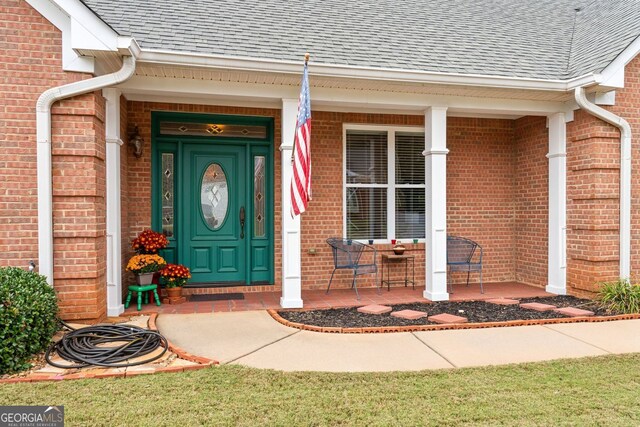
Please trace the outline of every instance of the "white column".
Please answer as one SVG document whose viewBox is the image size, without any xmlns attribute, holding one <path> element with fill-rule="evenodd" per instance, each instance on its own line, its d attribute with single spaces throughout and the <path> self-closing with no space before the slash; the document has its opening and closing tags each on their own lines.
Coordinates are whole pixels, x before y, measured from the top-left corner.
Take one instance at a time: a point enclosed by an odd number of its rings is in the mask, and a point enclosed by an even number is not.
<svg viewBox="0 0 640 427">
<path fill-rule="evenodd" d="M 106 100 L 105 128 L 106 132 L 106 203 L 107 263 L 107 316 L 117 316 L 125 311 L 122 302 L 122 273 L 121 250 L 121 193 L 120 170 L 120 153 L 122 142 L 120 135 L 120 90 L 112 88 L 103 89 L 103 95 Z"/>
<path fill-rule="evenodd" d="M 281 153 L 282 207 L 282 294 L 279 305 L 284 308 L 300 308 L 304 306 L 301 296 L 301 225 L 300 216 L 291 217 L 290 185 L 293 173 L 292 162 L 292 155 L 298 103 L 298 99 L 282 99 L 282 122 L 281 126 L 282 142 L 280 148 Z"/>
<path fill-rule="evenodd" d="M 566 121 L 564 113 L 557 113 L 549 116 L 549 152 L 547 156 L 549 163 L 548 195 L 549 199 L 548 228 L 548 283 L 546 287 L 547 292 L 562 295 L 566 294 L 566 175 Z"/>
<path fill-rule="evenodd" d="M 448 151 L 446 145 L 447 107 L 431 107 L 425 111 L 425 151 L 423 152 L 426 162 L 425 174 L 426 194 L 426 285 L 423 297 L 433 301 L 442 301 L 450 299 L 447 290 L 447 272 L 446 257 L 447 235 L 446 200 L 446 158 Z"/>
</svg>

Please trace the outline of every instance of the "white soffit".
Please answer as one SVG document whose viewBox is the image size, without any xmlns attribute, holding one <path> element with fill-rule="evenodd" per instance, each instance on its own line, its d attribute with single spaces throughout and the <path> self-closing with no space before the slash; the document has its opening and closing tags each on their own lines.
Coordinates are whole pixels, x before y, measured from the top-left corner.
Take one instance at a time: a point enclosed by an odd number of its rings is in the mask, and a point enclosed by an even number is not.
<svg viewBox="0 0 640 427">
<path fill-rule="evenodd" d="M 310 63 L 310 85 L 314 88 L 360 90 L 396 93 L 473 97 L 494 98 L 563 102 L 572 100 L 571 93 L 560 91 L 551 91 L 479 87 L 456 85 L 417 83 L 363 79 L 333 78 L 313 75 L 313 67 Z M 299 87 L 301 75 L 220 69 L 196 68 L 145 63 L 139 63 L 136 70 L 136 76 L 161 78 L 187 80 L 198 80 L 216 82 L 243 83 L 251 84 Z"/>
<path fill-rule="evenodd" d="M 423 114 L 425 108 L 435 105 L 447 106 L 450 115 L 461 115 L 473 117 L 486 117 L 513 118 L 529 115 L 547 115 L 554 112 L 567 110 L 566 104 L 558 101 L 543 101 L 501 98 L 423 94 L 412 92 L 395 92 L 366 89 L 340 89 L 325 87 L 312 87 L 312 108 L 317 110 L 347 112 L 366 112 L 386 114 Z M 131 101 L 191 104 L 219 105 L 278 109 L 281 99 L 295 98 L 299 90 L 298 84 L 272 84 L 258 83 L 255 79 L 250 83 L 242 83 L 223 81 L 134 76 L 131 80 L 117 86 L 126 98 Z"/>
</svg>

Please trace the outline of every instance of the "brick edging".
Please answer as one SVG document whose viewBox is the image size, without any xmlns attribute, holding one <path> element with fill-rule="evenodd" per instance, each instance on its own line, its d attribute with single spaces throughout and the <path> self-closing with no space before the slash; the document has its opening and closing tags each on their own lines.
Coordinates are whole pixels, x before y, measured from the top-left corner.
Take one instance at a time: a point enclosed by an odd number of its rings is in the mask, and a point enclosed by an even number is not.
<svg viewBox="0 0 640 427">
<path fill-rule="evenodd" d="M 604 322 L 620 320 L 631 320 L 640 319 L 640 314 L 629 314 L 610 316 L 586 316 L 563 318 L 546 319 L 518 320 L 498 322 L 471 323 L 455 324 L 423 325 L 395 326 L 353 328 L 331 327 L 322 327 L 293 322 L 291 322 L 281 317 L 275 309 L 268 309 L 267 312 L 271 315 L 273 319 L 282 324 L 289 327 L 315 332 L 353 334 L 362 333 L 379 333 L 412 332 L 442 330 L 465 329 L 478 329 L 498 327 L 510 327 L 552 324 L 573 323 L 581 323 Z"/>
<path fill-rule="evenodd" d="M 167 351 L 173 352 L 181 359 L 200 364 L 191 366 L 170 366 L 154 368 L 154 372 L 137 371 L 127 372 L 126 369 L 123 373 L 115 372 L 89 373 L 84 373 L 80 372 L 68 375 L 50 374 L 35 374 L 27 377 L 23 377 L 0 379 L 0 384 L 14 383 L 35 382 L 55 381 L 102 378 L 125 378 L 143 375 L 174 372 L 181 372 L 204 369 L 219 365 L 218 361 L 198 356 L 192 355 L 181 348 L 174 345 L 167 339 L 168 345 Z M 158 331 L 156 324 L 157 312 L 149 313 L 148 325 L 148 329 L 154 331 Z"/>
</svg>

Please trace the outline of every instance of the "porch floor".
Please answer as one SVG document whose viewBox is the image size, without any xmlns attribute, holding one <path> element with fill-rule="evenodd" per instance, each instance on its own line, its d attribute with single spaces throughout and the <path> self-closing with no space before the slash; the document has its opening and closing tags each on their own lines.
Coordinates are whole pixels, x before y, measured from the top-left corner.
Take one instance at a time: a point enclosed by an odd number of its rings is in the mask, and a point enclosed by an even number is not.
<svg viewBox="0 0 640 427">
<path fill-rule="evenodd" d="M 358 306 L 372 304 L 395 304 L 428 301 L 423 296 L 424 287 L 416 287 L 415 291 L 410 287 L 392 287 L 390 292 L 383 288 L 379 296 L 374 288 L 367 288 L 359 289 L 361 299 L 357 301 L 355 293 L 352 289 L 333 289 L 327 296 L 324 290 L 302 290 L 302 297 L 305 309 Z M 164 304 L 159 307 L 152 303 L 143 305 L 142 311 L 138 312 L 133 302 L 123 315 L 128 315 L 139 313 L 181 314 L 242 311 L 273 309 L 279 309 L 280 291 L 276 292 L 244 292 L 244 300 L 237 300 L 194 302 L 189 301 L 178 305 L 172 305 Z M 499 283 L 484 283 L 485 294 L 480 294 L 479 284 L 472 284 L 468 287 L 461 285 L 454 285 L 450 300 L 454 301 L 475 300 L 498 298 L 521 298 L 551 296 L 544 289 L 516 282 L 503 282 Z"/>
</svg>

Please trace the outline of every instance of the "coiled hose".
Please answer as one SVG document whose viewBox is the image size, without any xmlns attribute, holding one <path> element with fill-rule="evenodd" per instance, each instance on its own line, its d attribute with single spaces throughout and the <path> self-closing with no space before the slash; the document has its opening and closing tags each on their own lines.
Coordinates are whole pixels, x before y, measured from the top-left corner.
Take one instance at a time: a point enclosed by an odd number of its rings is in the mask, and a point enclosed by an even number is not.
<svg viewBox="0 0 640 427">
<path fill-rule="evenodd" d="M 132 325 L 120 325 L 102 324 L 79 329 L 74 329 L 64 322 L 59 322 L 70 331 L 63 336 L 61 340 L 51 345 L 45 354 L 45 359 L 49 365 L 60 368 L 81 368 L 89 366 L 114 367 L 126 367 L 139 365 L 151 362 L 158 359 L 164 355 L 168 348 L 168 342 L 165 337 L 157 332 L 148 330 Z M 58 354 L 61 358 L 74 364 L 72 365 L 56 363 L 50 359 L 54 352 Z M 160 346 L 164 347 L 163 351 L 148 358 L 131 362 L 130 359 L 139 358 L 153 352 Z"/>
</svg>

